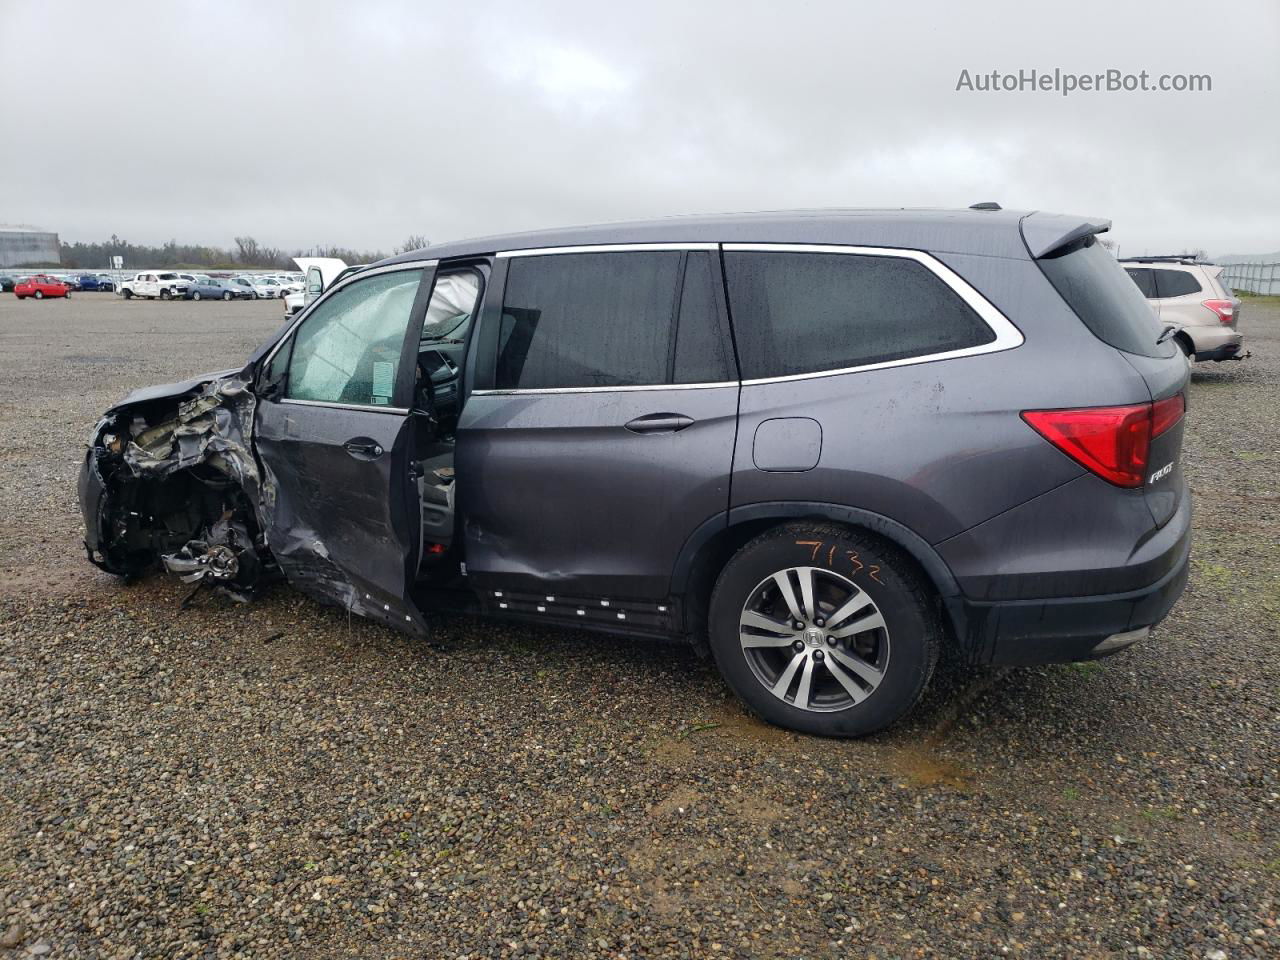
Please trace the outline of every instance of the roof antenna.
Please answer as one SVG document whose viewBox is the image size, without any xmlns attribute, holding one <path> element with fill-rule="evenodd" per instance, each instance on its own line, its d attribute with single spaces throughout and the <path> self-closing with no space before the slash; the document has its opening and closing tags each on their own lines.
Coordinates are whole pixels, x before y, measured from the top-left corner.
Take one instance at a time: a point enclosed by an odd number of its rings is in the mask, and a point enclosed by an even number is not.
<svg viewBox="0 0 1280 960">
<path fill-rule="evenodd" d="M 969 209 L 975 210 L 994 211 L 998 211 L 1003 208 L 995 201 L 985 201 L 971 205 Z"/>
</svg>

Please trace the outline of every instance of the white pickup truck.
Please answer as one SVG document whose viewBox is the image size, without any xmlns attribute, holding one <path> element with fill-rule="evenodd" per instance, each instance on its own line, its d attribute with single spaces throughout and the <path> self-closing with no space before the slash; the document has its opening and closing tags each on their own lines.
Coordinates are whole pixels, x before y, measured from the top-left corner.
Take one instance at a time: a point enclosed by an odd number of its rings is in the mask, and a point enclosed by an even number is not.
<svg viewBox="0 0 1280 960">
<path fill-rule="evenodd" d="M 117 289 L 117 293 L 127 299 L 135 297 L 156 298 L 163 300 L 180 299 L 184 296 L 190 284 L 175 272 L 143 271 L 121 282 Z"/>
<path fill-rule="evenodd" d="M 285 316 L 291 316 L 315 299 L 333 283 L 335 279 L 347 269 L 347 265 L 343 260 L 335 258 L 293 258 L 295 262 L 305 275 L 302 291 L 292 292 L 283 297 Z"/>
</svg>

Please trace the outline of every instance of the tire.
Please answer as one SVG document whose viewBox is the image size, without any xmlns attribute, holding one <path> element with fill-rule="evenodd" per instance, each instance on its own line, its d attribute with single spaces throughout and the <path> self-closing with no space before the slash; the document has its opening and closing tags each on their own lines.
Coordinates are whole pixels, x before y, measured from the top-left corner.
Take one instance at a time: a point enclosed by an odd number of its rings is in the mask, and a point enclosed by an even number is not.
<svg viewBox="0 0 1280 960">
<path fill-rule="evenodd" d="M 1184 355 L 1190 360 L 1194 360 L 1194 355 L 1195 351 L 1194 346 L 1189 337 L 1182 333 L 1178 333 L 1174 338 L 1175 342 Z"/>
<path fill-rule="evenodd" d="M 194 291 L 191 298 L 195 301 L 199 301 L 202 299 L 202 295 L 198 291 Z"/>
<path fill-rule="evenodd" d="M 123 292 L 123 297 L 127 300 L 133 298 L 133 293 L 131 289 L 125 289 Z"/>
<path fill-rule="evenodd" d="M 770 723 L 804 733 L 837 737 L 859 737 L 884 729 L 899 719 L 919 700 L 938 660 L 943 631 L 932 592 L 907 556 L 878 538 L 835 525 L 793 523 L 771 529 L 743 546 L 724 567 L 712 592 L 708 626 L 712 654 L 725 681 L 751 711 Z"/>
<path fill-rule="evenodd" d="M 233 298 L 233 294 L 229 291 L 225 291 L 222 295 L 222 301 L 231 301 Z"/>
<path fill-rule="evenodd" d="M 159 299 L 164 300 L 168 300 L 172 299 L 172 293 L 170 289 L 166 288 L 161 290 L 159 295 Z"/>
<path fill-rule="evenodd" d="M 43 291 L 37 289 L 34 293 L 34 298 L 39 300 L 44 299 Z"/>
</svg>

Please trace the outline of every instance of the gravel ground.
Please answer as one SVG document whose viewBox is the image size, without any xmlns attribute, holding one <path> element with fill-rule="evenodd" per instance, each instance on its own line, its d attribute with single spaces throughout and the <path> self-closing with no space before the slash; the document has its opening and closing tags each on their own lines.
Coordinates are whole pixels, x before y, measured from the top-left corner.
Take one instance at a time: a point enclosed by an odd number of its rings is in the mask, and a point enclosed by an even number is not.
<svg viewBox="0 0 1280 960">
<path fill-rule="evenodd" d="M 0 943 L 16 956 L 559 957 L 1276 957 L 1280 937 L 1280 306 L 1248 303 L 1241 326 L 1256 355 L 1244 363 L 1196 368 L 1185 459 L 1197 506 L 1197 541 L 1189 591 L 1154 639 L 1102 663 L 987 673 L 947 665 L 919 710 L 891 732 L 862 742 L 827 742 L 778 731 L 745 716 L 709 666 L 684 648 L 458 619 L 441 623 L 431 645 L 413 641 L 277 588 L 249 607 L 210 596 L 180 614 L 178 585 L 160 576 L 126 587 L 83 562 L 73 479 L 82 442 L 100 411 L 130 388 L 238 362 L 279 323 L 278 304 L 136 304 L 83 293 L 67 303 L 0 300 L 0 418 L 4 431 L 0 535 Z"/>
</svg>

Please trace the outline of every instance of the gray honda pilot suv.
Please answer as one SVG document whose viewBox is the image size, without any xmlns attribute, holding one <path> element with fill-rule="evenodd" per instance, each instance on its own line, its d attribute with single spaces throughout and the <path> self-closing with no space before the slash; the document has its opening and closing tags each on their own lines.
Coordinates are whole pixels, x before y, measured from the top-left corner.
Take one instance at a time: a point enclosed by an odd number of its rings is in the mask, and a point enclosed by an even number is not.
<svg viewBox="0 0 1280 960">
<path fill-rule="evenodd" d="M 1190 504 L 1179 460 L 1189 367 L 1129 278 L 1096 240 L 1107 221 L 986 208 L 957 211 L 820 211 L 674 219 L 504 236 L 451 243 L 387 260 L 343 278 L 290 321 L 240 368 L 134 393 L 109 411 L 93 432 L 80 481 L 89 559 L 114 574 L 135 575 L 155 566 L 244 598 L 275 576 L 324 601 L 421 635 L 427 611 L 465 611 L 620 633 L 685 639 L 711 654 L 728 684 L 760 717 L 801 732 L 859 736 L 893 723 L 919 699 L 944 643 L 975 663 L 1028 664 L 1096 658 L 1136 642 L 1166 615 L 1184 588 L 1190 543 Z"/>
</svg>

